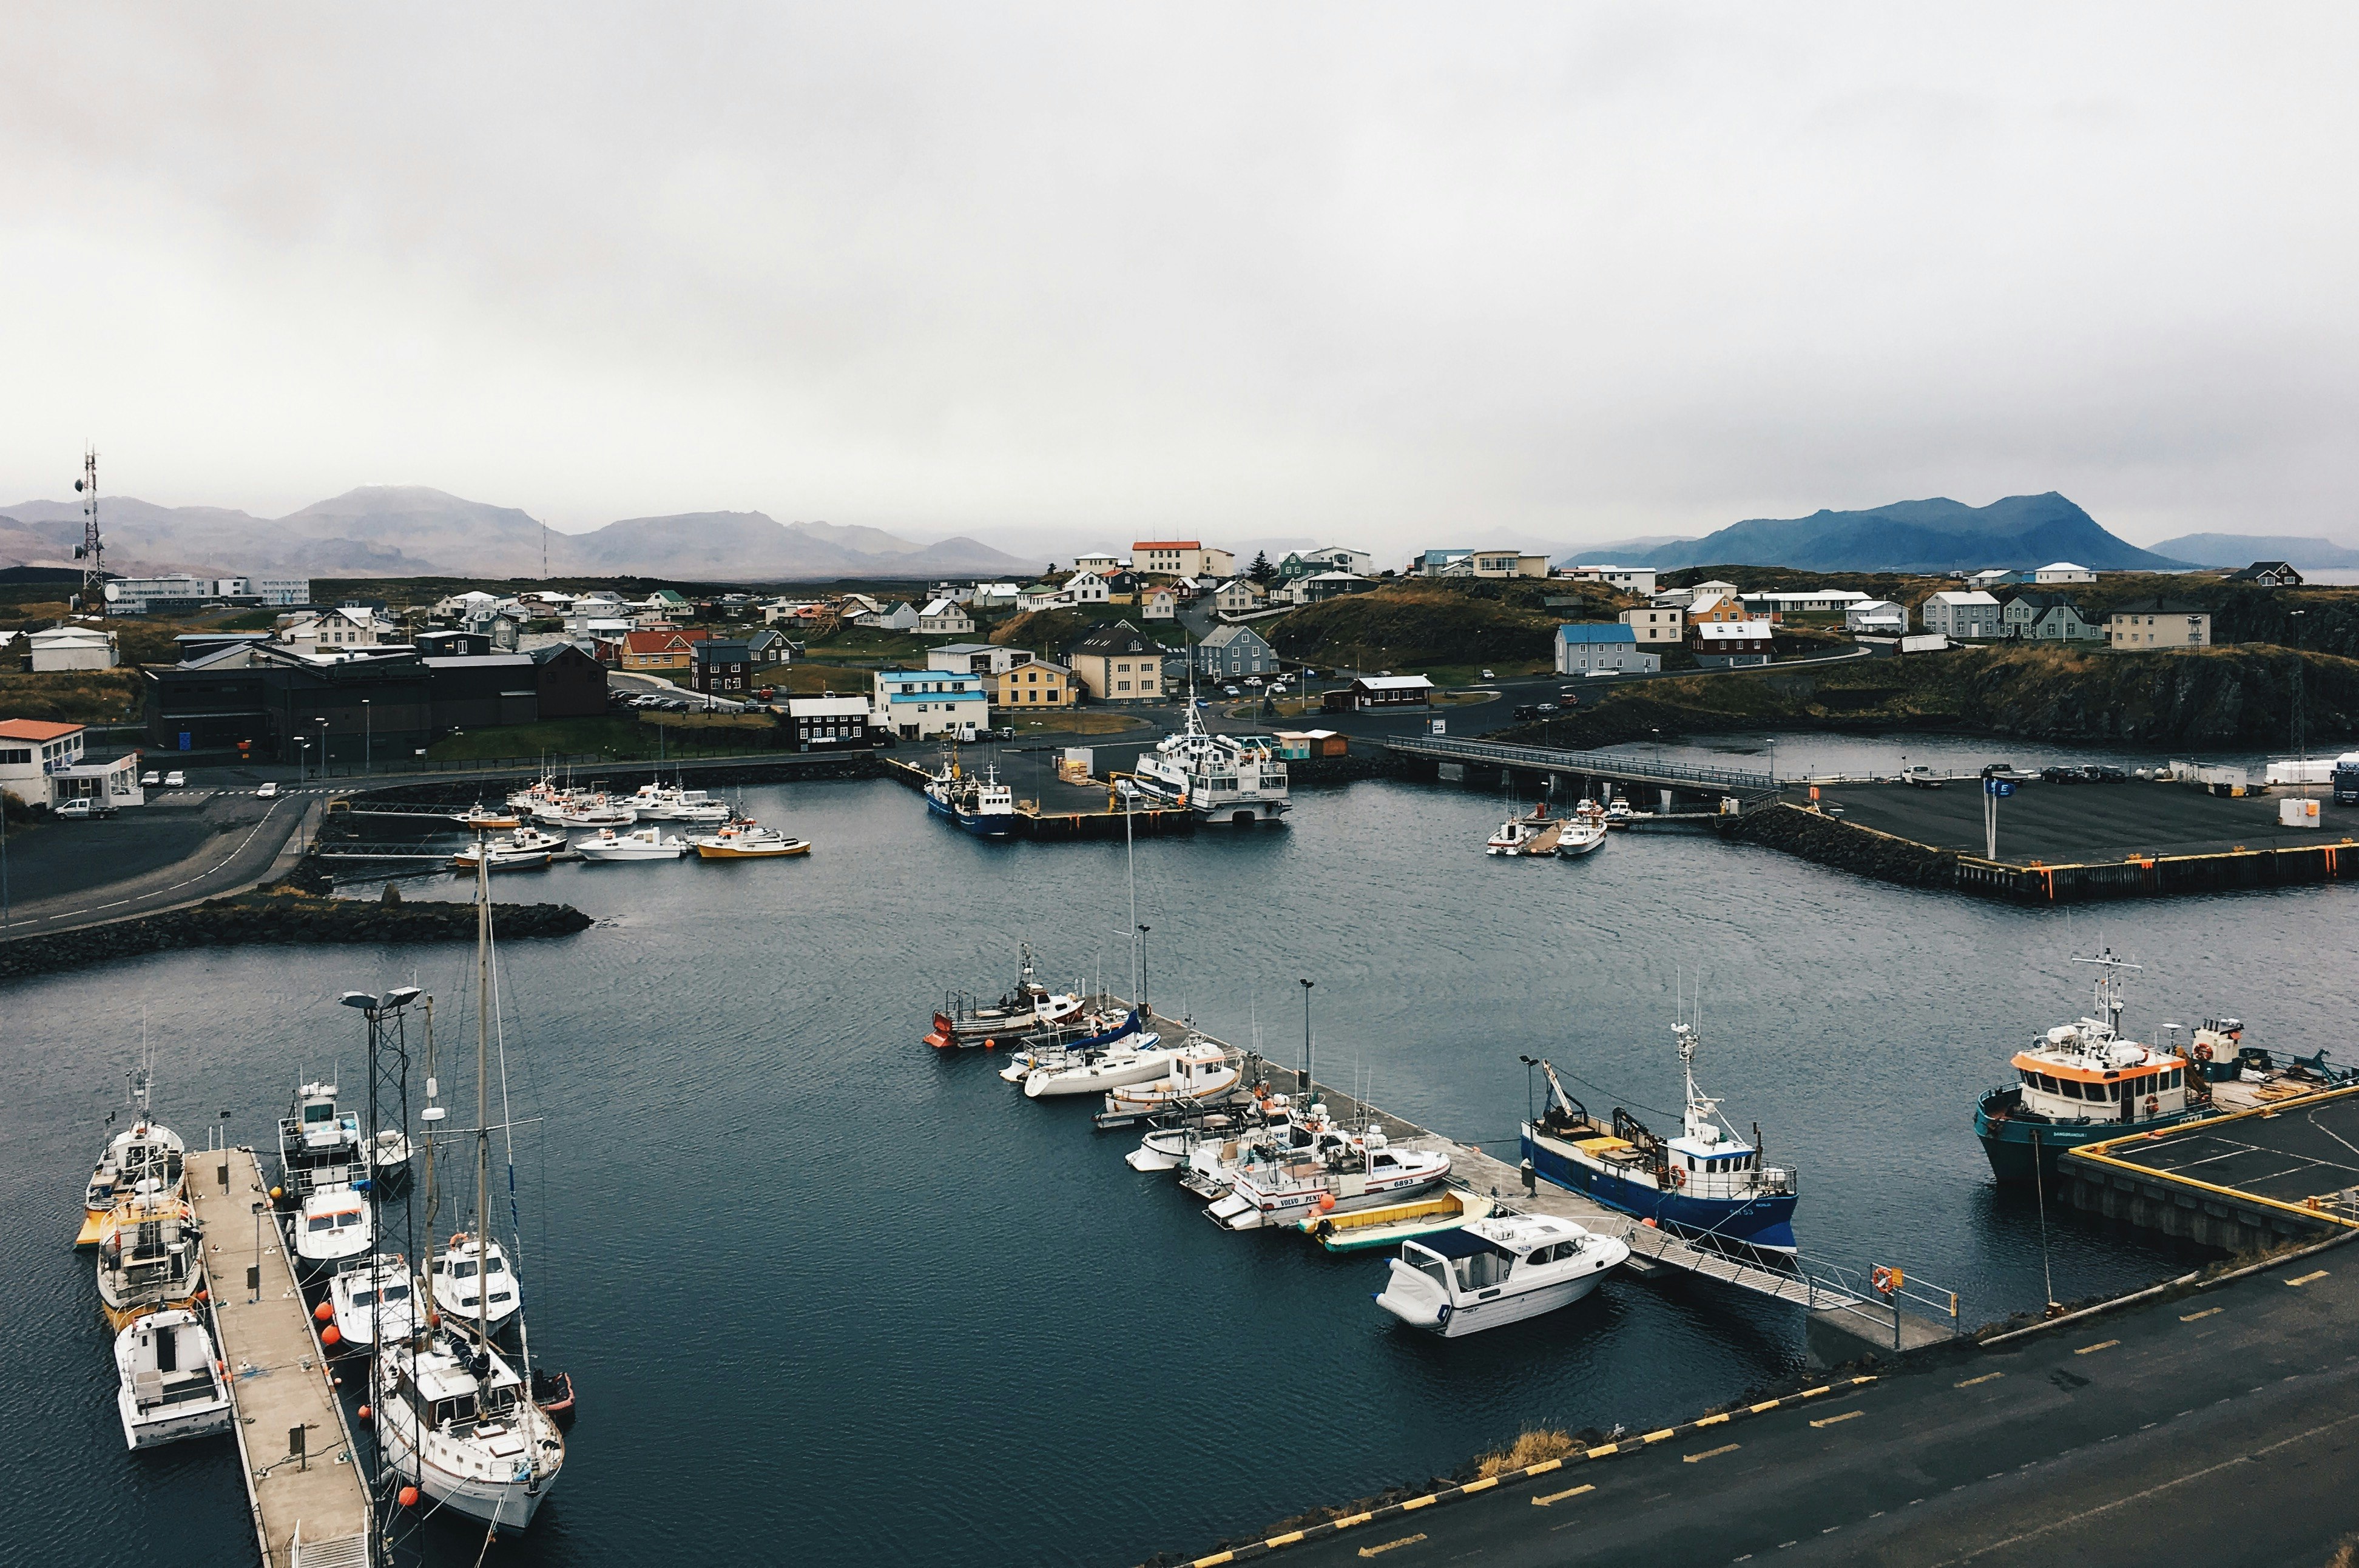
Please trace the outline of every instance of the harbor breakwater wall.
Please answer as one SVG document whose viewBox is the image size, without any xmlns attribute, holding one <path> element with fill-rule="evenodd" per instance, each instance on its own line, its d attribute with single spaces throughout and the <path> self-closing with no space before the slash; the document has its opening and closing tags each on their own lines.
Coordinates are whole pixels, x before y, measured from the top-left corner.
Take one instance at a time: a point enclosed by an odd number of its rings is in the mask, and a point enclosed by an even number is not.
<svg viewBox="0 0 2359 1568">
<path fill-rule="evenodd" d="M 396 903 L 321 898 L 300 892 L 266 892 L 211 901 L 179 910 L 52 935 L 23 937 L 0 945 L 0 982 L 51 974 L 68 968 L 165 950 L 255 944 L 302 945 L 473 941 L 475 935 L 474 904 L 434 903 Z M 502 938 L 560 936 L 573 934 L 593 925 L 592 917 L 569 904 L 494 905 L 495 925 Z"/>
<path fill-rule="evenodd" d="M 647 783 L 685 781 L 693 786 L 707 789 L 741 784 L 810 780 L 877 777 L 885 771 L 880 754 L 872 751 L 848 753 L 803 753 L 714 762 L 617 763 L 570 770 L 579 784 L 598 783 L 612 790 L 630 792 Z M 353 795 L 354 804 L 414 805 L 463 808 L 478 802 L 496 805 L 510 791 L 531 783 L 536 775 L 530 769 L 408 784 L 373 784 Z"/>
</svg>

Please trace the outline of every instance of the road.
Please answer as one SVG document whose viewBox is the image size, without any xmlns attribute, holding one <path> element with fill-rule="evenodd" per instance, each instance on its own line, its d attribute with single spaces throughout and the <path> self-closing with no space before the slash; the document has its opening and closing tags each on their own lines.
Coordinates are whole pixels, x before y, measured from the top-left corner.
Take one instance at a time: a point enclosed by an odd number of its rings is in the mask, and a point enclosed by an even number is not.
<svg viewBox="0 0 2359 1568">
<path fill-rule="evenodd" d="M 54 824 L 31 841 L 31 853 L 11 856 L 8 938 L 52 933 L 145 914 L 243 890 L 265 878 L 296 833 L 307 809 L 330 791 L 316 785 L 262 801 L 252 789 L 197 790 L 161 795 L 152 804 L 99 822 Z"/>
<path fill-rule="evenodd" d="M 1378 1519 L 1276 1552 L 1286 1568 L 1381 1562 L 1387 1568 L 1473 1562 L 1490 1568 L 1599 1563 L 2086 1565 L 2138 1568 L 2167 1562 L 2321 1565 L 2359 1520 L 2359 1249 L 2339 1248 L 2177 1301 L 2157 1302 L 2051 1329 L 1995 1351 L 1950 1351 L 1863 1389 L 1738 1422 L 1433 1509 Z"/>
</svg>

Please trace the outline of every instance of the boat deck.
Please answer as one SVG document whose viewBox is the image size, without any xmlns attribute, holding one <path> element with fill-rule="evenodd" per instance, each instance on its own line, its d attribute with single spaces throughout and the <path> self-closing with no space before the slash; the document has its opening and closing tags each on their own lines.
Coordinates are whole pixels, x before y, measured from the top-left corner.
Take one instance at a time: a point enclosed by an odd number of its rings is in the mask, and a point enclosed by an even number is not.
<svg viewBox="0 0 2359 1568">
<path fill-rule="evenodd" d="M 366 1541 L 372 1527 L 371 1503 L 315 1330 L 275 1217 L 265 1211 L 257 1227 L 254 1206 L 266 1203 L 267 1190 L 253 1151 L 191 1152 L 188 1162 L 190 1195 L 206 1238 L 206 1259 L 215 1331 L 237 1414 L 236 1435 L 265 1568 L 367 1563 Z M 302 1431 L 304 1455 L 298 1458 L 290 1434 Z M 248 1287 L 249 1269 L 256 1271 L 258 1289 Z"/>
</svg>

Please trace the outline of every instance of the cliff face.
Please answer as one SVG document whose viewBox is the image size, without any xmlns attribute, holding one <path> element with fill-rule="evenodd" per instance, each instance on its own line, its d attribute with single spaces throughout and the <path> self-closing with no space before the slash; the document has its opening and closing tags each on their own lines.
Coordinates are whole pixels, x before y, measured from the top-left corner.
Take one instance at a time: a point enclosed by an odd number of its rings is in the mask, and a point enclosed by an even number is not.
<svg viewBox="0 0 2359 1568">
<path fill-rule="evenodd" d="M 2116 653 L 2037 648 L 1979 649 L 1860 663 L 1815 671 L 1702 676 L 1636 686 L 1572 717 L 1500 737 L 1587 748 L 1661 736 L 1781 728 L 1864 730 L 1936 729 L 2032 740 L 2170 749 L 2280 749 L 2289 744 L 2297 665 L 2310 749 L 2335 750 L 2359 735 L 2359 660 L 2268 647 L 2239 647 L 2171 653 Z"/>
</svg>

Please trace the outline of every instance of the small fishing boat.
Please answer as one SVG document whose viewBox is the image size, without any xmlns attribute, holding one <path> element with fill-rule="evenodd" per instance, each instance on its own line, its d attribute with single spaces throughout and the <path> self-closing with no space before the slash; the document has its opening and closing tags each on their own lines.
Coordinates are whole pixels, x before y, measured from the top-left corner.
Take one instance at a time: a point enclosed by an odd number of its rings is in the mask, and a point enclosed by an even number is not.
<svg viewBox="0 0 2359 1568">
<path fill-rule="evenodd" d="M 520 1309 L 520 1287 L 499 1244 L 459 1231 L 433 1260 L 429 1289 L 434 1307 L 447 1316 L 482 1324 L 495 1333 Z"/>
<path fill-rule="evenodd" d="M 1493 1212 L 1494 1201 L 1453 1187 L 1436 1195 L 1429 1194 L 1402 1203 L 1347 1213 L 1317 1215 L 1296 1221 L 1297 1227 L 1331 1252 L 1358 1251 L 1392 1247 L 1402 1241 L 1455 1228 Z"/>
<path fill-rule="evenodd" d="M 1583 799 L 1565 819 L 1553 847 L 1556 856 L 1565 859 L 1580 858 L 1593 852 L 1605 842 L 1609 827 L 1608 813 L 1593 800 Z"/>
<path fill-rule="evenodd" d="M 679 837 L 664 838 L 659 827 L 652 825 L 621 832 L 610 827 L 600 829 L 595 835 L 574 841 L 571 849 L 586 860 L 593 861 L 663 860 L 679 859 L 693 851 L 688 839 Z"/>
<path fill-rule="evenodd" d="M 1458 1227 L 1402 1243 L 1400 1255 L 1390 1262 L 1387 1287 L 1375 1298 L 1378 1305 L 1408 1325 L 1447 1337 L 1457 1337 L 1538 1316 L 1562 1307 L 1592 1292 L 1609 1271 L 1630 1256 L 1625 1241 L 1592 1233 L 1571 1221 L 1553 1217 L 1516 1214 L 1472 1220 Z"/>
<path fill-rule="evenodd" d="M 1257 1112 L 1252 1105 L 1230 1107 L 1190 1107 L 1157 1117 L 1136 1148 L 1125 1156 L 1125 1163 L 1141 1173 L 1173 1171 L 1186 1164 L 1198 1146 L 1208 1141 L 1216 1145 L 1234 1140 Z M 1286 1098 L 1281 1096 L 1256 1104 L 1276 1104 L 1282 1108 Z"/>
<path fill-rule="evenodd" d="M 712 835 L 698 837 L 690 840 L 699 858 L 706 860 L 773 859 L 810 854 L 811 845 L 803 838 L 788 837 L 747 818 L 726 825 Z"/>
<path fill-rule="evenodd" d="M 1639 815 L 1631 806 L 1626 798 L 1616 794 L 1604 807 L 1604 815 L 1609 827 L 1627 827 L 1639 820 Z"/>
<path fill-rule="evenodd" d="M 1155 1079 L 1127 1083 L 1112 1088 L 1105 1098 L 1108 1112 L 1161 1109 L 1218 1098 L 1236 1090 L 1242 1079 L 1241 1065 L 1231 1060 L 1224 1050 L 1198 1037 L 1189 1041 L 1171 1058 L 1167 1074 Z"/>
<path fill-rule="evenodd" d="M 1330 1128 L 1319 1132 L 1310 1152 L 1256 1145 L 1243 1151 L 1226 1195 L 1208 1207 L 1207 1216 L 1225 1229 L 1245 1230 L 1283 1224 L 1318 1214 L 1350 1213 L 1396 1203 L 1444 1181 L 1451 1169 L 1450 1156 L 1439 1151 L 1392 1150 L 1384 1133 L 1372 1130 L 1358 1135 Z"/>
<path fill-rule="evenodd" d="M 1086 1062 L 1064 1067 L 1044 1066 L 1036 1068 L 1024 1078 L 1024 1092 L 1027 1098 L 1054 1098 L 1100 1092 L 1123 1086 L 1146 1082 L 1168 1076 L 1178 1054 L 1177 1049 L 1161 1048 L 1158 1033 L 1147 1031 L 1136 1033 L 1127 1044 L 1105 1052 Z"/>
<path fill-rule="evenodd" d="M 560 1428 L 570 1426 L 575 1412 L 575 1394 L 569 1374 L 564 1371 L 536 1368 L 531 1372 L 531 1401 L 555 1421 Z"/>
<path fill-rule="evenodd" d="M 930 813 L 948 818 L 968 833 L 985 838 L 1004 838 L 1013 834 L 1016 818 L 1012 786 L 998 780 L 994 766 L 980 777 L 964 772 L 953 757 L 930 777 L 924 788 Z"/>
<path fill-rule="evenodd" d="M 1547 829 L 1556 825 L 1548 816 L 1545 802 L 1536 806 L 1534 813 L 1529 816 L 1508 819 L 1492 835 L 1485 846 L 1485 853 L 1496 857 L 1516 857 L 1536 852 L 1534 842 Z"/>
<path fill-rule="evenodd" d="M 364 1194 L 352 1186 L 321 1186 L 304 1193 L 294 1218 L 292 1249 L 294 1260 L 306 1273 L 330 1271 L 369 1252 L 374 1245 L 374 1223 Z"/>
<path fill-rule="evenodd" d="M 550 827 L 573 828 L 615 828 L 630 827 L 637 819 L 635 808 L 601 794 L 568 801 L 549 803 L 534 811 L 536 821 Z"/>
<path fill-rule="evenodd" d="M 1044 1018 L 1051 1011 L 1061 1012 L 1080 1007 L 1080 998 L 1055 994 L 1038 979 L 1028 942 L 1021 945 L 1019 976 L 1016 984 L 994 1004 L 979 1005 L 964 995 L 946 996 L 944 1005 L 934 1012 L 932 1031 L 924 1038 L 924 1043 L 938 1049 L 1007 1044 L 1043 1026 Z"/>
<path fill-rule="evenodd" d="M 468 872 L 474 871 L 479 857 L 489 856 L 489 870 L 495 872 L 546 868 L 552 853 L 567 847 L 564 836 L 525 824 L 504 837 L 482 838 L 457 850 L 451 860 L 452 870 Z"/>
<path fill-rule="evenodd" d="M 1700 1094 L 1691 1066 L 1699 1041 L 1694 1027 L 1682 1022 L 1673 1028 L 1685 1077 L 1683 1133 L 1664 1140 L 1627 1111 L 1616 1107 L 1609 1122 L 1600 1122 L 1564 1089 L 1553 1067 L 1543 1059 L 1535 1063 L 1549 1084 L 1550 1103 L 1539 1122 L 1521 1125 L 1521 1152 L 1541 1178 L 1672 1231 L 1785 1255 L 1797 1251 L 1791 1222 L 1799 1186 L 1792 1170 L 1766 1166 L 1760 1150 L 1726 1124 L 1717 1101 Z"/>
<path fill-rule="evenodd" d="M 106 1218 L 120 1205 L 142 1190 L 177 1198 L 185 1195 L 185 1151 L 180 1138 L 146 1114 L 144 1104 L 133 1124 L 109 1141 L 86 1187 L 84 1218 L 75 1241 L 76 1249 L 97 1245 Z"/>
<path fill-rule="evenodd" d="M 732 814 L 727 803 L 713 798 L 705 791 L 652 783 L 642 786 L 625 800 L 640 822 L 665 821 L 714 824 L 727 823 Z"/>
<path fill-rule="evenodd" d="M 564 1461 L 564 1442 L 554 1419 L 534 1402 L 523 1379 L 496 1349 L 457 1332 L 446 1322 L 425 1339 L 387 1342 L 375 1360 L 375 1431 L 389 1468 L 417 1487 L 432 1502 L 505 1531 L 527 1527 L 557 1480 Z"/>
<path fill-rule="evenodd" d="M 1083 1065 L 1109 1052 L 1134 1045 L 1145 1032 L 1144 1016 L 1135 1008 L 1114 1015 L 1096 1011 L 1082 1011 L 1083 999 L 1058 994 L 1043 1000 L 1039 1014 L 1057 1017 L 1058 1023 L 1026 1034 L 1020 1046 L 999 1075 L 1006 1081 L 1023 1084 L 1035 1070 L 1060 1070 Z"/>
<path fill-rule="evenodd" d="M 201 1252 L 202 1234 L 186 1200 L 167 1194 L 138 1194 L 111 1213 L 101 1232 L 95 1274 L 104 1314 L 111 1327 L 119 1331 L 150 1312 L 192 1308 L 206 1285 Z"/>
<path fill-rule="evenodd" d="M 365 1348 L 379 1343 L 409 1338 L 416 1331 L 419 1316 L 413 1280 L 400 1253 L 375 1258 L 343 1269 L 331 1281 L 327 1296 L 332 1322 L 342 1344 Z"/>
<path fill-rule="evenodd" d="M 201 1316 L 191 1309 L 177 1308 L 147 1314 L 119 1329 L 114 1345 L 119 1381 L 118 1408 L 127 1448 L 135 1451 L 233 1431 L 234 1414 L 223 1370 Z"/>
<path fill-rule="evenodd" d="M 516 810 L 492 808 L 479 802 L 466 811 L 453 815 L 451 819 L 463 829 L 488 831 L 510 831 L 521 826 L 523 819 Z"/>
<path fill-rule="evenodd" d="M 283 1191 L 298 1201 L 317 1187 L 346 1187 L 368 1176 L 368 1162 L 357 1113 L 340 1110 L 337 1101 L 338 1087 L 332 1082 L 302 1082 L 291 1099 L 288 1114 L 280 1119 L 278 1130 Z"/>
<path fill-rule="evenodd" d="M 2071 1023 L 2052 1027 L 2011 1058 L 2017 1082 L 1984 1091 L 1977 1099 L 1974 1125 L 1996 1179 L 2003 1183 L 2055 1181 L 2061 1152 L 2073 1147 L 2200 1119 L 2215 1113 L 2211 1085 L 2203 1072 L 2172 1051 L 2137 1043 L 2122 1035 L 2119 973 L 2135 967 L 2106 949 L 2093 957 L 2073 959 L 2096 968 L 2093 1012 Z M 2218 1054 L 2217 1040 L 2232 1043 L 2235 1032 L 2198 1031 L 2195 1047 L 2199 1062 Z"/>
</svg>

